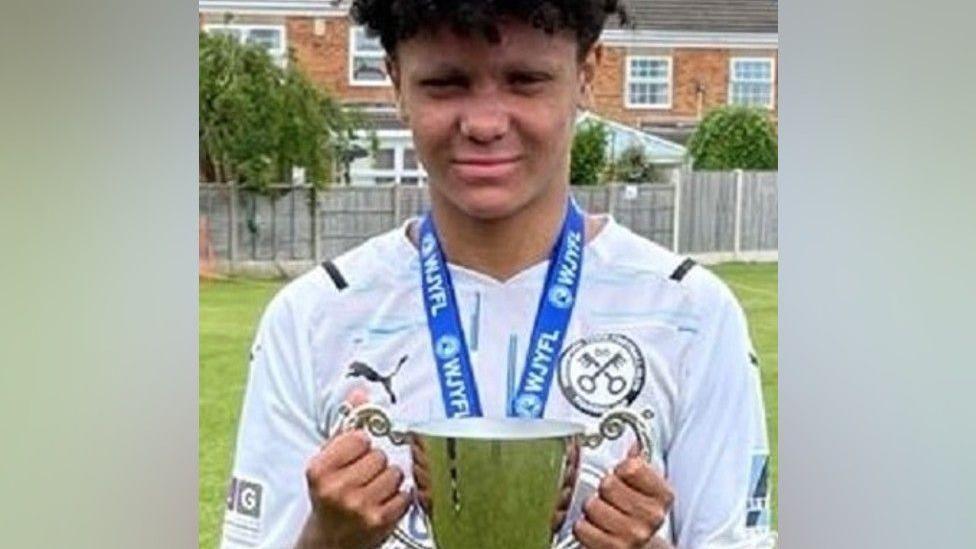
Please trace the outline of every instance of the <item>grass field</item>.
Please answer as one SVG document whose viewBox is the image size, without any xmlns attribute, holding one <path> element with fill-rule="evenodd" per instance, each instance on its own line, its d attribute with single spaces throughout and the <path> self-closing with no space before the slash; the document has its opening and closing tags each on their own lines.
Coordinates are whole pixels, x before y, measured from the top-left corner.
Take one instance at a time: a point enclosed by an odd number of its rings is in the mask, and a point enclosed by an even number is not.
<svg viewBox="0 0 976 549">
<path fill-rule="evenodd" d="M 202 548 L 216 547 L 224 504 L 224 496 L 230 468 L 237 422 L 246 375 L 248 349 L 256 324 L 266 304 L 281 285 L 280 281 L 237 280 L 224 282 L 200 282 L 200 325 L 199 542 Z M 725 264 L 712 269 L 724 279 L 739 298 L 746 311 L 754 344 L 759 355 L 763 377 L 763 386 L 772 454 L 771 471 L 774 493 L 776 488 L 777 408 L 777 264 Z M 773 522 L 775 527 L 776 517 L 774 505 Z"/>
</svg>

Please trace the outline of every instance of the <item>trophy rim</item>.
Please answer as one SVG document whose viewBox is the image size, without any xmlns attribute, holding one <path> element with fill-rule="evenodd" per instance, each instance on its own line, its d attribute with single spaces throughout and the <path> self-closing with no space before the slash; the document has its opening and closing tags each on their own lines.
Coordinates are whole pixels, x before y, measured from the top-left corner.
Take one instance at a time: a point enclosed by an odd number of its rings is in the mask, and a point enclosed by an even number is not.
<svg viewBox="0 0 976 549">
<path fill-rule="evenodd" d="M 427 437 L 481 440 L 533 440 L 571 437 L 585 433 L 585 427 L 578 423 L 558 420 L 527 418 L 498 418 L 470 417 L 436 420 L 412 425 L 409 430 L 411 433 Z"/>
</svg>

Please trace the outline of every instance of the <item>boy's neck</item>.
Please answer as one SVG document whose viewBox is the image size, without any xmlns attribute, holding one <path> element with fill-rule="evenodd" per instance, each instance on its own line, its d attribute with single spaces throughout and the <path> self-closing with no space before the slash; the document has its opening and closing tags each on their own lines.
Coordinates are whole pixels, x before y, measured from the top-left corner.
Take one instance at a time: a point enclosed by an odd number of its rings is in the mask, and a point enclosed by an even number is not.
<svg viewBox="0 0 976 549">
<path fill-rule="evenodd" d="M 563 223 L 567 205 L 568 189 L 562 188 L 551 196 L 544 196 L 509 217 L 499 219 L 485 220 L 474 218 L 459 211 L 441 197 L 432 194 L 432 213 L 445 256 L 450 263 L 462 266 L 491 277 L 499 281 L 505 281 L 531 266 L 548 259 Z M 602 223 L 589 217 L 586 222 L 587 239 L 596 233 Z"/>
</svg>

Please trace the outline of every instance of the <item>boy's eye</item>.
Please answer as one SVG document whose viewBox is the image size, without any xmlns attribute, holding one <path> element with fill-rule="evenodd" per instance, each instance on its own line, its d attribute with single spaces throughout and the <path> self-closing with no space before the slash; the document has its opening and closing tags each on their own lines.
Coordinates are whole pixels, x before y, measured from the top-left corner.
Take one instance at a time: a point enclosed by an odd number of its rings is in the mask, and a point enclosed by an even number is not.
<svg viewBox="0 0 976 549">
<path fill-rule="evenodd" d="M 511 76 L 510 80 L 512 84 L 519 85 L 530 85 L 548 81 L 548 75 L 541 73 L 516 73 Z"/>
<path fill-rule="evenodd" d="M 465 85 L 464 79 L 456 77 L 448 77 L 440 78 L 437 77 L 433 78 L 422 79 L 420 83 L 422 87 L 436 88 L 459 87 Z"/>
</svg>

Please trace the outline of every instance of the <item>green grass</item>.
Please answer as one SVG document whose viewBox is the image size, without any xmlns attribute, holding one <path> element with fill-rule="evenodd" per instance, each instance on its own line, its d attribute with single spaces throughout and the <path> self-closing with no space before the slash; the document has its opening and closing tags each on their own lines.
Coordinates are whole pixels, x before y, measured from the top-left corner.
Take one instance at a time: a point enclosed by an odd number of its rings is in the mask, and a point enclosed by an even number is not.
<svg viewBox="0 0 976 549">
<path fill-rule="evenodd" d="M 258 320 L 266 304 L 283 283 L 279 281 L 234 280 L 225 282 L 201 282 L 199 299 L 200 311 L 200 338 L 199 539 L 200 547 L 217 547 L 224 507 L 224 494 L 230 470 L 238 418 L 246 376 L 248 350 Z M 711 268 L 726 281 L 740 300 L 749 319 L 751 335 L 760 360 L 772 457 L 770 470 L 775 499 L 777 460 L 777 264 L 726 264 Z M 774 528 L 777 519 L 774 504 L 773 521 Z"/>
<path fill-rule="evenodd" d="M 280 282 L 255 281 L 201 282 L 199 301 L 200 341 L 199 403 L 199 547 L 213 548 L 219 544 L 219 531 L 223 514 L 225 493 L 230 471 L 238 417 L 240 412 L 246 376 L 248 352 L 257 322 L 266 304 L 280 286 Z"/>
</svg>

